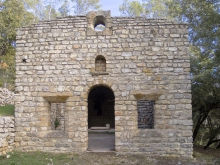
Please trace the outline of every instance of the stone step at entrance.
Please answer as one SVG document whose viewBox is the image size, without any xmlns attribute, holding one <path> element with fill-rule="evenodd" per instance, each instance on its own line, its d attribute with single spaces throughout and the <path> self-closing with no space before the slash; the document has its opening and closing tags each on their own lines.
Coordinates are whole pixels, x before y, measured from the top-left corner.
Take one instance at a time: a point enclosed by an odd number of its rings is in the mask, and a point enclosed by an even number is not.
<svg viewBox="0 0 220 165">
<path fill-rule="evenodd" d="M 103 133 L 105 132 L 89 132 L 88 139 L 89 139 L 88 144 L 88 150 L 86 151 L 91 152 L 114 152 L 115 150 L 115 133 L 113 132 Z"/>
</svg>

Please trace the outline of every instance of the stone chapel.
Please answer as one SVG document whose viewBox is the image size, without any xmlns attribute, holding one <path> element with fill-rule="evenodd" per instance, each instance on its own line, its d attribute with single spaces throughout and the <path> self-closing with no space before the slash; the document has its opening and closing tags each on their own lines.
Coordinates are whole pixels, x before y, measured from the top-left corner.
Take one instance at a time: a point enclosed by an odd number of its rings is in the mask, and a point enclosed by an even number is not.
<svg viewBox="0 0 220 165">
<path fill-rule="evenodd" d="M 190 66 L 190 57 L 188 51 L 188 28 L 186 24 L 175 23 L 164 19 L 149 19 L 142 17 L 111 17 L 110 11 L 103 11 L 95 12 L 91 11 L 85 16 L 70 16 L 48 21 L 41 21 L 30 26 L 17 29 L 16 54 L 16 90 L 17 94 L 15 100 L 15 137 L 16 149 L 26 151 L 73 152 L 80 153 L 88 150 L 88 134 L 92 127 L 101 129 L 112 130 L 115 136 L 115 152 L 121 153 L 144 154 L 148 155 L 177 156 L 191 157 L 193 152 L 192 137 L 192 118 L 191 95 Z"/>
</svg>

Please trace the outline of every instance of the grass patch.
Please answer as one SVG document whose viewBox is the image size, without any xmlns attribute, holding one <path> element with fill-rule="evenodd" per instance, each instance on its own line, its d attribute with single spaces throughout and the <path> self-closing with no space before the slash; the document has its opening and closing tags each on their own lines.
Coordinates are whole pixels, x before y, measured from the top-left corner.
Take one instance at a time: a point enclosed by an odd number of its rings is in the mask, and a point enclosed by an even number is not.
<svg viewBox="0 0 220 165">
<path fill-rule="evenodd" d="M 119 155 L 116 153 L 107 153 L 109 152 L 101 153 L 93 153 L 87 152 L 79 154 L 67 153 L 52 153 L 36 151 L 37 152 L 26 152 L 16 151 L 6 154 L 11 156 L 8 158 L 5 156 L 0 156 L 0 165 L 82 165 L 120 165 L 124 164 L 129 165 L 160 165 L 175 165 L 180 164 L 184 165 L 193 164 L 200 165 L 198 164 L 216 165 L 220 165 L 220 159 L 219 150 L 213 149 L 212 148 L 211 152 L 204 151 L 200 148 L 196 146 L 194 149 L 194 159 L 186 159 L 183 157 L 159 157 L 139 155 Z M 204 152 L 208 152 L 205 155 Z"/>
<path fill-rule="evenodd" d="M 0 106 L 0 116 L 14 116 L 15 109 L 14 111 L 15 108 L 14 105 L 6 105 L 4 106 Z"/>
<path fill-rule="evenodd" d="M 39 151 L 33 152 L 22 152 L 14 151 L 16 152 L 8 153 L 9 156 L 10 154 L 10 158 L 7 159 L 6 157 L 0 157 L 0 165 L 31 165 L 45 165 L 54 163 L 52 164 L 54 165 L 63 165 L 66 163 L 70 163 L 72 160 L 70 155 L 68 154 L 57 154 L 42 152 L 37 152 Z"/>
</svg>

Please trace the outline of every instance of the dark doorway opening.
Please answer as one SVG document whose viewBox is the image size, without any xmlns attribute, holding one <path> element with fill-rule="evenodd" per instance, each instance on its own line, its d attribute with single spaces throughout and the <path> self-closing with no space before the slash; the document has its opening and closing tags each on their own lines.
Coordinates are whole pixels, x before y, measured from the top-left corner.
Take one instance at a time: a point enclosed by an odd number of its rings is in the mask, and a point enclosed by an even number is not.
<svg viewBox="0 0 220 165">
<path fill-rule="evenodd" d="M 91 129 L 91 127 L 106 127 L 106 124 L 110 124 L 110 128 L 113 129 L 115 128 L 115 117 L 114 110 L 115 98 L 113 93 L 112 90 L 107 87 L 103 86 L 96 86 L 98 87 L 94 87 L 90 92 L 88 98 L 88 128 Z"/>
<path fill-rule="evenodd" d="M 88 98 L 88 151 L 95 152 L 105 152 L 114 151 L 115 149 L 115 116 L 114 111 L 115 99 L 113 91 L 107 87 L 103 86 L 95 86 L 90 92 Z"/>
</svg>

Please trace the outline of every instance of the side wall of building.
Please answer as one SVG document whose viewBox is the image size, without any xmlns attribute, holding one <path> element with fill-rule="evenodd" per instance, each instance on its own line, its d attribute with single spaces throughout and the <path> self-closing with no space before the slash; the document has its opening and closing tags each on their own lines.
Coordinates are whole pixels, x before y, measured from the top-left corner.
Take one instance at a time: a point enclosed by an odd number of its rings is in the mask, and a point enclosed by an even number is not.
<svg viewBox="0 0 220 165">
<path fill-rule="evenodd" d="M 8 104 L 14 104 L 14 96 L 15 94 L 7 89 L 8 88 L 0 88 L 0 106 L 4 106 Z"/>
<path fill-rule="evenodd" d="M 9 152 L 13 151 L 15 147 L 14 139 L 15 137 L 14 121 L 14 117 L 0 117 L 0 155 L 4 155 L 8 153 Z"/>
<path fill-rule="evenodd" d="M 117 17 L 109 19 L 108 30 L 102 33 L 92 32 L 88 28 L 89 17 L 68 17 L 50 21 L 44 21 L 30 27 L 25 27 L 17 30 L 16 76 L 16 91 L 19 93 L 15 100 L 16 141 L 17 149 L 22 150 L 38 150 L 58 152 L 83 152 L 87 150 L 88 142 L 88 113 L 87 100 L 89 92 L 95 85 L 103 85 L 108 87 L 115 93 L 115 143 L 116 151 L 122 153 L 144 153 L 150 155 L 171 155 L 192 157 L 192 112 L 191 105 L 190 64 L 188 52 L 187 26 L 170 22 L 166 20 L 156 20 L 141 18 L 123 18 Z M 137 103 L 138 99 L 155 100 L 154 109 L 154 129 L 138 129 L 138 122 Z M 65 102 L 65 130 L 52 130 L 51 121 L 51 102 Z M 99 54 L 106 59 L 106 74 L 95 73 L 95 59 Z"/>
</svg>

